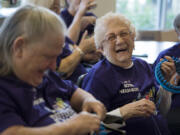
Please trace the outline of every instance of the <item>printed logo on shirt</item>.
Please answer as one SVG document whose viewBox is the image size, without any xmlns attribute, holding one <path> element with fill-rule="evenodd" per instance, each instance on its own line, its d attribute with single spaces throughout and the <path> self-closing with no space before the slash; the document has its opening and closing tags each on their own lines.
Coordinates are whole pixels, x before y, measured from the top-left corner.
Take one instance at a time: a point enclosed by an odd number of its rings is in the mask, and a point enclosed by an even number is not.
<svg viewBox="0 0 180 135">
<path fill-rule="evenodd" d="M 72 109 L 70 105 L 64 102 L 61 98 L 57 98 L 55 104 L 53 106 L 53 110 L 50 110 L 48 107 L 49 111 L 50 111 L 54 113 L 50 116 L 55 122 L 62 122 L 68 119 L 77 113 Z"/>
<path fill-rule="evenodd" d="M 120 89 L 119 92 L 120 94 L 124 94 L 134 92 L 138 92 L 139 90 L 139 88 L 134 87 L 134 86 L 130 81 L 130 80 L 126 81 L 125 81 L 122 83 L 124 87 L 122 88 L 124 89 Z"/>
<path fill-rule="evenodd" d="M 145 94 L 145 98 L 151 100 L 151 101 L 155 101 L 155 87 L 153 87 L 148 90 L 150 91 Z"/>
<path fill-rule="evenodd" d="M 148 90 L 150 91 L 148 91 L 143 95 L 140 93 L 138 93 L 136 100 L 133 101 L 135 101 L 139 100 L 143 98 L 153 101 L 155 101 L 155 88 L 153 85 L 153 87 Z"/>
<path fill-rule="evenodd" d="M 62 122 L 68 119 L 74 115 L 77 113 L 71 108 L 71 106 L 67 103 L 66 103 L 60 98 L 56 98 L 56 102 L 55 100 L 53 107 L 52 105 L 52 108 L 50 108 L 47 106 L 45 101 L 43 97 L 39 97 L 39 96 L 35 94 L 33 103 L 33 107 L 37 110 L 39 110 L 39 112 L 43 112 L 45 114 L 49 114 L 49 116 L 47 117 L 49 117 L 55 121 L 56 122 Z M 36 92 L 35 89 L 34 92 Z"/>
<path fill-rule="evenodd" d="M 54 109 L 62 109 L 67 107 L 70 106 L 66 103 L 60 98 L 56 98 L 56 102 L 54 106 L 53 105 Z"/>
</svg>

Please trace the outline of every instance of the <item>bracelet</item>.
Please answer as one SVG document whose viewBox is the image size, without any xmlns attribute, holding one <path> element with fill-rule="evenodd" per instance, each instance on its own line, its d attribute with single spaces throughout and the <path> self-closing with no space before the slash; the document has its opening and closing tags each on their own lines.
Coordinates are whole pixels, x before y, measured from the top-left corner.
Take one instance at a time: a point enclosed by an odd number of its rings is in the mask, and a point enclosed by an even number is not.
<svg viewBox="0 0 180 135">
<path fill-rule="evenodd" d="M 77 46 L 76 47 L 75 49 L 81 54 L 79 55 L 84 55 L 85 54 L 82 50 L 82 49 Z"/>
</svg>

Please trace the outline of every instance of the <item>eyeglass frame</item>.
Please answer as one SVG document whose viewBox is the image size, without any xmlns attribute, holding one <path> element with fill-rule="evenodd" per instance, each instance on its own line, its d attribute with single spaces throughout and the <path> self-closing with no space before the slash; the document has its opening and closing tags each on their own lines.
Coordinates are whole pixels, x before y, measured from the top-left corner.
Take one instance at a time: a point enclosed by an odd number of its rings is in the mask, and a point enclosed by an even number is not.
<svg viewBox="0 0 180 135">
<path fill-rule="evenodd" d="M 115 34 L 115 33 L 110 33 L 111 34 L 105 35 L 105 38 L 101 41 L 103 43 L 105 41 L 113 42 L 116 41 L 118 36 L 120 37 L 123 38 L 123 39 L 127 37 L 130 36 L 131 33 L 132 33 L 131 31 L 126 31 L 126 34 L 125 31 L 121 31 L 121 32 L 119 32 L 119 34 Z M 108 37 L 109 35 L 112 35 L 112 36 Z M 114 36 L 112 37 L 112 36 Z M 112 34 L 113 34 L 113 35 Z"/>
</svg>

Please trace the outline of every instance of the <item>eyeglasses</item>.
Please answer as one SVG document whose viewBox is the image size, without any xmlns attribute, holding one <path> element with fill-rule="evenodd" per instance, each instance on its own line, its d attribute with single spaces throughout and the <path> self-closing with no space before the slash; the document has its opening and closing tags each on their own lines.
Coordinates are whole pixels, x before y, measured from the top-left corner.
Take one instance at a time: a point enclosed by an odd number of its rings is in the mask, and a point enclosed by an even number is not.
<svg viewBox="0 0 180 135">
<path fill-rule="evenodd" d="M 128 31 L 122 31 L 120 32 L 118 33 L 120 34 L 111 33 L 105 36 L 105 38 L 102 42 L 106 41 L 110 41 L 111 42 L 116 41 L 118 36 L 124 39 L 125 38 L 126 38 L 132 33 Z"/>
</svg>

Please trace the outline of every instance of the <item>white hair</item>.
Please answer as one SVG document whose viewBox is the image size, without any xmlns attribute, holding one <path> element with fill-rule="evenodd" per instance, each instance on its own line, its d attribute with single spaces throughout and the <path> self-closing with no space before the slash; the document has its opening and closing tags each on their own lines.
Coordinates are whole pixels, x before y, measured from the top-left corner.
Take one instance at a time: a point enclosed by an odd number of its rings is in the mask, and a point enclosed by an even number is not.
<svg viewBox="0 0 180 135">
<path fill-rule="evenodd" d="M 179 14 L 175 17 L 174 22 L 174 27 L 176 31 L 180 33 L 180 14 Z"/>
<path fill-rule="evenodd" d="M 26 37 L 26 41 L 31 43 L 32 42 L 36 42 L 41 41 L 49 34 L 62 35 L 63 37 L 66 30 L 65 24 L 64 23 L 60 17 L 53 12 L 46 8 L 31 5 L 27 5 L 20 8 L 13 14 L 7 18 L 5 20 L 0 28 L 0 76 L 3 76 L 8 74 L 12 72 L 13 71 L 12 58 L 12 47 L 14 42 L 18 37 L 22 36 Z"/>
<path fill-rule="evenodd" d="M 129 20 L 123 15 L 119 13 L 114 13 L 110 12 L 106 14 L 98 19 L 97 19 L 94 31 L 94 35 L 96 47 L 97 49 L 101 48 L 101 43 L 104 38 L 105 34 L 106 30 L 105 32 L 107 25 L 108 27 L 109 22 L 114 23 L 112 22 L 117 22 L 117 21 L 122 23 L 126 24 L 126 25 L 129 29 L 131 33 L 134 37 L 135 39 L 136 33 L 135 28 Z M 121 26 L 122 25 L 118 26 L 121 27 Z"/>
</svg>

